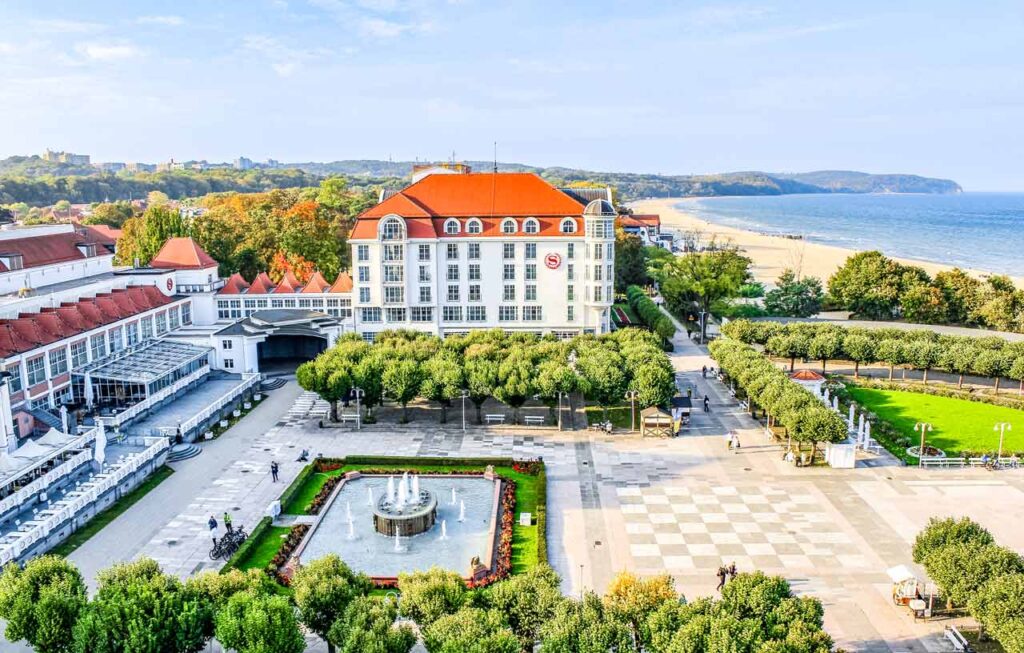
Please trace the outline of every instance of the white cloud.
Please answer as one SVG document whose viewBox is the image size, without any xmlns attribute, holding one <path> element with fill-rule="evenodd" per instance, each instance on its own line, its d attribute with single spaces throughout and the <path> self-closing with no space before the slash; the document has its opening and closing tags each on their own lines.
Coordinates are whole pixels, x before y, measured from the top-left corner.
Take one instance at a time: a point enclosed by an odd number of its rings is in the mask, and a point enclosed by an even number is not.
<svg viewBox="0 0 1024 653">
<path fill-rule="evenodd" d="M 425 33 L 433 30 L 433 26 L 432 22 L 406 23 L 375 18 L 370 19 L 364 19 L 360 24 L 360 30 L 366 36 L 382 39 L 394 38 L 409 33 Z"/>
<path fill-rule="evenodd" d="M 0 55 L 5 55 L 12 54 L 17 50 L 13 44 L 4 42 L 0 42 Z"/>
<path fill-rule="evenodd" d="M 143 51 L 136 46 L 126 43 L 114 44 L 116 43 L 101 43 L 94 42 L 78 44 L 75 49 L 79 54 L 89 59 L 96 61 L 114 61 L 135 58 L 143 55 Z"/>
<path fill-rule="evenodd" d="M 30 26 L 33 31 L 43 33 L 90 33 L 104 30 L 105 26 L 99 23 L 58 19 L 50 20 L 36 20 L 31 22 Z"/>
<path fill-rule="evenodd" d="M 185 21 L 182 17 L 174 15 L 151 15 L 149 16 L 142 16 L 136 19 L 136 23 L 143 24 L 171 26 L 179 26 L 183 25 Z"/>
<path fill-rule="evenodd" d="M 249 35 L 243 38 L 242 47 L 247 53 L 257 53 L 267 59 L 272 70 L 281 77 L 289 77 L 299 70 L 303 65 L 333 54 L 331 50 L 324 48 L 303 49 L 290 47 L 276 38 L 264 35 Z"/>
</svg>

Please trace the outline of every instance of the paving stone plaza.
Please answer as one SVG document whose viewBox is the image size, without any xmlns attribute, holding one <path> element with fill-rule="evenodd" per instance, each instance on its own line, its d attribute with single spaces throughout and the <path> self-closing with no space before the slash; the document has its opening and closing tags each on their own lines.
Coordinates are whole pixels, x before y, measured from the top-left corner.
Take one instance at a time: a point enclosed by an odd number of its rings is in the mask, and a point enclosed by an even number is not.
<svg viewBox="0 0 1024 653">
<path fill-rule="evenodd" d="M 720 564 L 735 562 L 740 571 L 758 570 L 786 577 L 797 592 L 816 595 L 826 605 L 826 627 L 841 648 L 853 651 L 949 651 L 941 636 L 942 622 L 915 623 L 905 609 L 892 605 L 886 568 L 909 563 L 912 538 L 932 515 L 971 515 L 1008 546 L 1024 549 L 1024 479 L 1018 471 L 994 473 L 983 470 L 922 470 L 899 467 L 894 459 L 878 458 L 851 470 L 795 468 L 781 460 L 782 452 L 730 398 L 723 385 L 701 378 L 700 366 L 712 364 L 696 346 L 679 339 L 673 360 L 681 387 L 692 385 L 711 398 L 711 413 L 695 413 L 687 435 L 672 439 L 641 439 L 639 435 L 506 427 L 463 431 L 457 419 L 447 429 L 432 423 L 380 424 L 362 429 L 318 429 L 314 415 L 318 401 L 291 382 L 272 393 L 246 418 L 193 459 L 175 464 L 176 473 L 72 555 L 90 581 L 98 570 L 114 562 L 144 555 L 155 558 L 166 570 L 184 576 L 218 565 L 208 558 L 210 542 L 205 520 L 231 512 L 234 523 L 251 527 L 304 465 L 295 460 L 303 448 L 329 456 L 351 454 L 543 457 L 548 467 L 548 528 L 551 565 L 563 576 L 565 592 L 577 594 L 583 589 L 602 591 L 615 572 L 670 573 L 688 598 L 714 593 Z M 727 450 L 725 433 L 737 430 L 743 446 L 737 451 Z M 273 484 L 269 470 L 271 460 L 279 462 L 281 481 Z"/>
</svg>

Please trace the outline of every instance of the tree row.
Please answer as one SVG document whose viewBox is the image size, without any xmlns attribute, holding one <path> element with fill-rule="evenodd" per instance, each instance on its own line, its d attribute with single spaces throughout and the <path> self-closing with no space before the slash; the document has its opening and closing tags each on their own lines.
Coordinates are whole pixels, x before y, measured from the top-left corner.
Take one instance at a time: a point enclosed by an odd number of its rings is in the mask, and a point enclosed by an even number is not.
<svg viewBox="0 0 1024 653">
<path fill-rule="evenodd" d="M 534 396 L 550 408 L 552 418 L 559 401 L 576 392 L 606 409 L 622 402 L 627 391 L 636 391 L 636 400 L 641 406 L 665 405 L 675 392 L 674 371 L 656 335 L 639 329 L 625 329 L 601 336 L 582 335 L 567 341 L 525 333 L 509 333 L 496 329 L 475 331 L 463 336 L 439 337 L 415 331 L 404 330 L 380 332 L 372 345 L 355 334 L 345 334 L 333 347 L 297 369 L 297 380 L 302 388 L 314 392 L 331 404 L 331 420 L 337 420 L 338 403 L 353 400 L 355 388 L 367 415 L 386 398 L 401 405 L 406 420 L 408 404 L 418 398 L 439 403 L 443 423 L 453 402 L 465 395 L 475 406 L 477 423 L 482 423 L 482 404 L 492 397 L 513 409 L 513 423 L 518 422 L 518 410 Z"/>
</svg>

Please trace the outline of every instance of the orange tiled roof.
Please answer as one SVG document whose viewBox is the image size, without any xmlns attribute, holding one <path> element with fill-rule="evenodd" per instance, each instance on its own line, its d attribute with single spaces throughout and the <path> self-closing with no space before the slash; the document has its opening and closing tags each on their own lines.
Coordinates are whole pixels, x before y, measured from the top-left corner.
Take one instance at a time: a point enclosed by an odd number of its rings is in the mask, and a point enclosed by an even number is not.
<svg viewBox="0 0 1024 653">
<path fill-rule="evenodd" d="M 268 294 L 274 291 L 275 286 L 269 276 L 264 272 L 260 272 L 253 281 L 246 294 Z"/>
<path fill-rule="evenodd" d="M 315 271 L 309 281 L 301 291 L 303 293 L 322 293 L 329 290 L 330 286 L 319 271 Z"/>
<path fill-rule="evenodd" d="M 796 372 L 790 375 L 791 379 L 799 381 L 823 381 L 826 377 L 812 370 L 804 369 Z"/>
<path fill-rule="evenodd" d="M 273 291 L 275 293 L 298 293 L 301 289 L 301 285 L 291 270 L 287 270 L 281 281 Z"/>
<path fill-rule="evenodd" d="M 618 221 L 621 226 L 633 226 L 637 227 L 660 226 L 660 215 L 656 214 L 638 214 L 630 215 L 627 214 L 618 216 Z"/>
<path fill-rule="evenodd" d="M 333 284 L 330 289 L 330 293 L 348 293 L 352 291 L 353 287 L 353 281 L 350 275 L 345 272 L 341 272 Z"/>
<path fill-rule="evenodd" d="M 489 218 L 520 217 L 557 218 L 582 215 L 584 205 L 532 173 L 470 173 L 447 175 L 430 175 L 413 184 L 366 211 L 359 218 L 350 237 L 355 238 L 376 238 L 377 220 L 391 214 L 402 216 L 406 221 L 409 238 L 433 238 L 442 235 L 437 219 L 452 217 L 478 217 L 485 221 Z M 542 230 L 539 235 L 551 235 L 551 231 Z"/>
<path fill-rule="evenodd" d="M 36 348 L 54 343 L 157 307 L 169 304 L 173 301 L 153 286 L 131 286 L 123 289 L 118 289 L 89 298 L 82 299 L 36 313 L 21 314 L 15 319 L 0 320 L 0 357 L 7 357 L 28 352 Z"/>
<path fill-rule="evenodd" d="M 200 269 L 219 265 L 190 237 L 171 237 L 163 246 L 157 254 L 150 262 L 150 267 L 164 269 Z"/>
<path fill-rule="evenodd" d="M 83 228 L 75 231 L 7 239 L 0 241 L 0 254 L 21 254 L 23 268 L 30 268 L 88 258 L 78 247 L 79 244 L 106 244 L 106 240 L 90 229 Z M 0 262 L 0 272 L 8 271 L 7 266 Z"/>
<path fill-rule="evenodd" d="M 219 290 L 218 294 L 240 294 L 250 287 L 250 285 L 240 273 L 235 273 L 228 278 L 223 287 Z"/>
</svg>

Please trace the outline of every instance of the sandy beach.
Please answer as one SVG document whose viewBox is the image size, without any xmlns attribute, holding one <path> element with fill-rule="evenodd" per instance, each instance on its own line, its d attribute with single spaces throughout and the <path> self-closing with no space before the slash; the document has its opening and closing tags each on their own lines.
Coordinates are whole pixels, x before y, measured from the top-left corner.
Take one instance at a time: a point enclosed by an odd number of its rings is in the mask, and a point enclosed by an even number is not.
<svg viewBox="0 0 1024 653">
<path fill-rule="evenodd" d="M 637 201 L 628 205 L 637 213 L 660 213 L 662 228 L 683 231 L 697 230 L 703 233 L 705 240 L 714 237 L 720 241 L 729 241 L 743 250 L 753 261 L 752 273 L 756 280 L 772 285 L 785 268 L 799 269 L 802 275 L 818 277 L 825 284 L 827 280 L 856 250 L 783 237 L 766 235 L 732 227 L 715 224 L 675 207 L 683 198 L 668 198 Z M 931 275 L 955 267 L 936 263 L 897 258 L 900 262 L 921 267 Z M 975 276 L 980 277 L 988 276 L 988 272 L 977 270 L 965 270 Z M 1024 277 L 1012 277 L 1017 287 L 1024 287 Z"/>
</svg>

